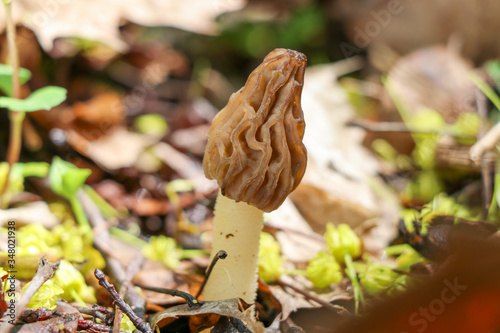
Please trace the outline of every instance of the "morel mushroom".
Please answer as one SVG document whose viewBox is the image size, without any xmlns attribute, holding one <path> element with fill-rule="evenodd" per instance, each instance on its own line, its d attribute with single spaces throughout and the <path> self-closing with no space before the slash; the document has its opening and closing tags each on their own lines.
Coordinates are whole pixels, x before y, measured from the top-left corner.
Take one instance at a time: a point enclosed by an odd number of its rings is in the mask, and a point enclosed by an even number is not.
<svg viewBox="0 0 500 333">
<path fill-rule="evenodd" d="M 304 175 L 307 159 L 307 152 L 302 142 L 305 126 L 300 101 L 307 58 L 300 52 L 284 49 L 274 49 L 250 75 L 244 87 L 231 96 L 226 107 L 220 111 L 214 119 L 208 134 L 208 140 L 203 162 L 204 171 L 207 178 L 216 179 L 221 189 L 217 200 L 215 210 L 213 236 L 213 257 L 221 248 L 228 253 L 227 259 L 218 262 L 214 268 L 205 289 L 204 300 L 218 300 L 239 297 L 249 303 L 254 303 L 257 289 L 257 268 L 260 233 L 263 225 L 263 212 L 269 212 L 279 207 L 290 193 L 296 188 Z"/>
</svg>

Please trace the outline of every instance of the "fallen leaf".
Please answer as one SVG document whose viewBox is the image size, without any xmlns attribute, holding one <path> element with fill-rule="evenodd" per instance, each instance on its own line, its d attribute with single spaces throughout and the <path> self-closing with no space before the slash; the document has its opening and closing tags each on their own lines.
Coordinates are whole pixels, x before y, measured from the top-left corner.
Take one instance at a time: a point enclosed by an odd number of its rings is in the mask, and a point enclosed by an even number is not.
<svg viewBox="0 0 500 333">
<path fill-rule="evenodd" d="M 214 19 L 222 13 L 240 9 L 245 4 L 245 0 L 215 0 L 211 1 L 199 0 L 172 0 L 168 1 L 158 0 L 111 0 L 107 1 L 97 0 L 59 1 L 49 0 L 19 0 L 12 3 L 13 20 L 22 24 L 34 31 L 42 47 L 48 52 L 52 49 L 54 39 L 62 37 L 74 37 L 101 42 L 118 51 L 126 51 L 127 45 L 121 38 L 119 31 L 123 19 L 145 26 L 170 26 L 195 32 L 209 34 L 213 34 L 217 31 Z M 5 15 L 3 5 L 0 9 L 0 32 L 4 31 L 5 21 Z"/>
<path fill-rule="evenodd" d="M 307 262 L 315 256 L 321 249 L 325 249 L 325 247 L 322 235 L 317 234 L 304 219 L 290 199 L 288 197 L 278 209 L 265 215 L 270 220 L 265 225 L 281 230 L 276 233 L 276 237 L 280 245 L 283 256 L 289 260 L 295 262 Z"/>
<path fill-rule="evenodd" d="M 99 94 L 84 102 L 76 102 L 72 105 L 72 109 L 77 119 L 93 124 L 106 127 L 110 127 L 122 123 L 125 115 L 125 108 L 122 101 L 122 97 L 117 92 L 107 92 Z"/>
<path fill-rule="evenodd" d="M 150 321 L 151 326 L 153 329 L 159 324 L 166 325 L 172 322 L 179 317 L 189 317 L 191 331 L 196 331 L 200 328 L 213 326 L 218 322 L 221 316 L 225 316 L 235 318 L 244 322 L 256 333 L 264 331 L 262 323 L 252 323 L 250 319 L 251 317 L 252 307 L 250 307 L 240 299 L 235 298 L 219 301 L 208 301 L 199 307 L 191 309 L 187 304 L 179 305 L 153 315 Z M 240 303 L 245 306 L 245 310 L 240 310 Z"/>
<path fill-rule="evenodd" d="M 116 126 L 105 134 L 100 136 L 94 140 L 89 140 L 83 135 L 85 134 L 82 130 L 78 131 L 76 127 L 68 130 L 67 135 L 68 142 L 80 153 L 92 159 L 96 163 L 109 170 L 113 170 L 133 166 L 145 148 L 158 141 L 150 136 L 133 133 L 121 127 Z"/>
</svg>

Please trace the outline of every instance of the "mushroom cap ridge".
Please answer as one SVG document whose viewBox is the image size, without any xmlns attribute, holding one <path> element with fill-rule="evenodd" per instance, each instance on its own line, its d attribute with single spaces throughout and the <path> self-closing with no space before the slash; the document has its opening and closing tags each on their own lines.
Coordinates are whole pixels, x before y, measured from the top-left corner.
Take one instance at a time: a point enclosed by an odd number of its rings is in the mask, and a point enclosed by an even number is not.
<svg viewBox="0 0 500 333">
<path fill-rule="evenodd" d="M 223 194 L 237 202 L 243 201 L 267 212 L 273 211 L 280 206 L 285 199 L 299 184 L 304 174 L 307 161 L 307 151 L 302 142 L 305 128 L 303 113 L 300 102 L 306 63 L 306 58 L 301 52 L 285 49 L 276 49 L 265 57 L 263 61 L 250 75 L 244 87 L 231 96 L 227 105 L 215 117 L 208 133 L 208 139 L 203 162 L 204 171 L 207 178 L 217 180 Z"/>
</svg>

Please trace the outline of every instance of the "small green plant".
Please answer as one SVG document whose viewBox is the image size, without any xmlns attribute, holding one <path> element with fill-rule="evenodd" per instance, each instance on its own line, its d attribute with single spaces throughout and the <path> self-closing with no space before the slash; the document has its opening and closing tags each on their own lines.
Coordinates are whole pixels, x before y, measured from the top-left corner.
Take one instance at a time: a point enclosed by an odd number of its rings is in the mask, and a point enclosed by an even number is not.
<svg viewBox="0 0 500 333">
<path fill-rule="evenodd" d="M 7 37 L 10 65 L 0 64 L 0 90 L 7 96 L 0 96 L 0 108 L 8 109 L 10 122 L 10 135 L 7 156 L 7 161 L 9 168 L 3 182 L 3 186 L 0 189 L 0 208 L 7 208 L 9 200 L 7 194 L 10 182 L 10 174 L 14 165 L 19 159 L 21 149 L 22 133 L 22 126 L 26 113 L 42 110 L 49 110 L 63 102 L 66 98 L 66 89 L 59 87 L 50 86 L 39 89 L 33 92 L 25 98 L 21 98 L 21 85 L 27 82 L 31 76 L 30 71 L 19 66 L 17 50 L 15 43 L 16 35 L 15 26 L 12 20 L 10 7 L 11 1 L 7 0 L 3 0 L 5 10 Z"/>
<path fill-rule="evenodd" d="M 83 207 L 77 196 L 78 190 L 82 188 L 87 178 L 91 173 L 91 169 L 81 169 L 77 167 L 69 162 L 67 162 L 56 156 L 54 157 L 50 167 L 49 174 L 50 184 L 53 191 L 67 199 L 70 203 L 78 223 L 84 229 L 86 236 L 92 238 L 92 230 L 83 209 Z"/>
</svg>

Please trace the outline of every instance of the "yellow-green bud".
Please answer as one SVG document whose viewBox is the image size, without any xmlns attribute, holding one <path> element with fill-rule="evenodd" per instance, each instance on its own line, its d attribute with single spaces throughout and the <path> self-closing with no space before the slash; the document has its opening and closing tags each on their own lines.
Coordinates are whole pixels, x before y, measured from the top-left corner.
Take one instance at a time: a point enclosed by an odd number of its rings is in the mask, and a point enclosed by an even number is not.
<svg viewBox="0 0 500 333">
<path fill-rule="evenodd" d="M 179 265 L 182 252 L 177 246 L 176 241 L 172 238 L 161 235 L 151 237 L 148 244 L 143 247 L 142 252 L 145 257 L 153 260 L 161 262 L 167 267 L 171 269 L 175 269 Z"/>
<path fill-rule="evenodd" d="M 338 264 L 333 256 L 325 251 L 321 251 L 310 261 L 306 271 L 306 277 L 312 282 L 315 287 L 320 288 L 324 288 L 332 284 L 340 282 L 343 277 L 340 265 Z"/>
<path fill-rule="evenodd" d="M 390 288 L 395 281 L 399 275 L 388 267 L 375 263 L 369 263 L 364 273 L 359 274 L 360 281 L 365 291 L 372 295 L 377 295 Z"/>
<path fill-rule="evenodd" d="M 72 300 L 80 301 L 75 298 L 79 298 L 85 302 L 90 303 L 95 303 L 96 301 L 94 288 L 87 286 L 85 279 L 81 272 L 76 269 L 71 263 L 63 259 L 55 273 L 52 279 L 54 283 L 62 288 L 64 292 L 61 298 L 71 302 Z"/>
<path fill-rule="evenodd" d="M 329 251 L 335 258 L 339 263 L 344 263 L 346 254 L 350 255 L 353 258 L 360 256 L 362 248 L 360 239 L 350 227 L 349 225 L 345 224 L 340 224 L 336 226 L 330 223 L 328 223 L 326 227 L 325 239 L 327 247 Z"/>
</svg>

